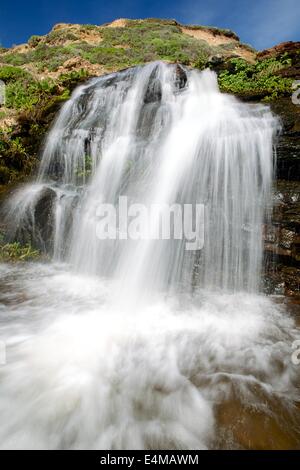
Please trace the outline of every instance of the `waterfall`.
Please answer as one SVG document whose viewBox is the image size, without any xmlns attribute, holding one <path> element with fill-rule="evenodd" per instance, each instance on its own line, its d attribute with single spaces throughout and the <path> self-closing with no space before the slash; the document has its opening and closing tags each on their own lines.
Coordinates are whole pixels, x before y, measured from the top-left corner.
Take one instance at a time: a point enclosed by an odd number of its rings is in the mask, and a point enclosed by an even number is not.
<svg viewBox="0 0 300 470">
<path fill-rule="evenodd" d="M 93 79 L 75 90 L 71 98 L 62 108 L 46 139 L 36 180 L 21 187 L 11 196 L 5 208 L 9 237 L 34 244 L 52 258 L 47 262 L 0 264 L 0 347 L 6 345 L 7 364 L 0 368 L 0 447 L 6 449 L 237 449 L 297 448 L 300 442 L 299 393 L 299 367 L 292 360 L 292 348 L 299 336 L 299 329 L 284 307 L 259 292 L 263 245 L 262 227 L 271 206 L 271 190 L 273 171 L 273 142 L 279 123 L 266 105 L 244 103 L 219 91 L 216 76 L 211 70 L 197 71 L 174 65 L 156 62 Z M 163 232 L 161 224 L 169 221 L 170 233 Z M 102 208 L 114 208 L 104 217 Z M 143 230 L 139 232 L 142 219 L 147 221 Z M 110 234 L 116 216 L 119 222 Z"/>
<path fill-rule="evenodd" d="M 158 62 L 95 79 L 77 89 L 61 111 L 47 139 L 36 183 L 24 189 L 10 203 L 14 226 L 17 211 L 19 222 L 16 226 L 43 247 L 51 247 L 55 260 L 62 259 L 69 261 L 77 271 L 121 279 L 125 292 L 130 286 L 133 290 L 146 291 L 175 289 L 192 290 L 195 285 L 209 288 L 254 291 L 258 288 L 262 257 L 262 225 L 269 199 L 273 170 L 273 137 L 278 127 L 277 121 L 266 106 L 245 104 L 232 97 L 219 92 L 215 74 L 208 70 L 201 73 Z M 130 204 L 181 204 L 202 204 L 204 208 L 204 247 L 190 251 L 186 250 L 185 240 L 99 240 L 97 236 L 97 209 L 100 204 L 118 204 L 118 196 L 126 195 Z M 45 204 L 51 206 L 52 234 L 49 220 L 40 220 Z M 149 224 L 153 227 L 157 222 L 152 218 Z"/>
</svg>

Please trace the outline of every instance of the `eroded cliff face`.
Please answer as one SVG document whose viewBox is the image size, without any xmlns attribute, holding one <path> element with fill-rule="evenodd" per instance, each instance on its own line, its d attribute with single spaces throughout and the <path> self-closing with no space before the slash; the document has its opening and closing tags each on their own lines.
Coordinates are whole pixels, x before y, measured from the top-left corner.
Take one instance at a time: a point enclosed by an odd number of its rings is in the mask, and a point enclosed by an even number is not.
<svg viewBox="0 0 300 470">
<path fill-rule="evenodd" d="M 290 99 L 286 98 L 272 103 L 272 110 L 281 118 L 282 126 L 282 134 L 278 137 L 277 150 L 277 166 L 274 193 L 274 207 L 271 222 L 265 228 L 265 244 L 266 266 L 265 288 L 269 293 L 284 294 L 293 297 L 300 304 L 300 105 L 294 105 Z"/>
<path fill-rule="evenodd" d="M 281 118 L 282 131 L 278 139 L 277 148 L 277 177 L 274 192 L 274 207 L 272 221 L 272 225 L 268 227 L 266 241 L 266 253 L 270 262 L 268 269 L 269 278 L 275 283 L 274 290 L 297 297 L 300 303 L 300 103 L 295 105 L 289 97 L 273 102 L 271 108 Z"/>
<path fill-rule="evenodd" d="M 274 100 L 271 104 L 271 109 L 281 120 L 282 129 L 276 145 L 277 153 L 276 180 L 274 190 L 274 206 L 271 223 L 266 226 L 265 235 L 265 245 L 266 271 L 264 281 L 267 292 L 278 294 L 284 294 L 300 305 L 300 99 L 294 99 L 290 96 Z M 283 51 L 289 50 L 295 58 L 293 66 L 280 71 L 281 74 L 291 76 L 295 81 L 300 79 L 300 57 L 295 55 L 300 43 L 286 43 L 259 54 L 264 57 L 279 54 Z"/>
</svg>

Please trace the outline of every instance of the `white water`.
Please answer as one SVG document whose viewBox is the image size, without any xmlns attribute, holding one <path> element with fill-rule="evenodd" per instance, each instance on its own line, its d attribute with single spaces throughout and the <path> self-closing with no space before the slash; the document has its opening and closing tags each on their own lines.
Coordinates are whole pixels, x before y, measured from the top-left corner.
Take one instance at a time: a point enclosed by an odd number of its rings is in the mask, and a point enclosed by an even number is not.
<svg viewBox="0 0 300 470">
<path fill-rule="evenodd" d="M 294 321 L 268 298 L 258 294 L 262 256 L 262 225 L 270 199 L 273 165 L 272 145 L 277 122 L 266 106 L 242 104 L 233 98 L 219 93 L 215 75 L 208 71 L 201 73 L 155 63 L 144 67 L 97 79 L 77 89 L 62 110 L 46 142 L 37 182 L 21 188 L 8 203 L 8 219 L 13 221 L 12 234 L 35 243 L 53 253 L 55 263 L 49 265 L 3 266 L 1 337 L 8 345 L 8 364 L 0 369 L 0 441 L 3 448 L 97 448 L 102 449 L 235 447 L 243 445 L 234 430 L 234 423 L 222 427 L 217 409 L 232 401 L 275 421 L 288 441 L 299 439 L 299 423 L 294 404 L 299 400 L 298 380 L 299 370 L 291 363 L 292 341 L 298 337 Z M 127 195 L 132 203 L 203 203 L 206 208 L 204 250 L 191 252 L 185 251 L 185 240 L 141 241 L 99 241 L 96 236 L 96 208 L 100 202 L 116 202 L 119 195 Z"/>
</svg>

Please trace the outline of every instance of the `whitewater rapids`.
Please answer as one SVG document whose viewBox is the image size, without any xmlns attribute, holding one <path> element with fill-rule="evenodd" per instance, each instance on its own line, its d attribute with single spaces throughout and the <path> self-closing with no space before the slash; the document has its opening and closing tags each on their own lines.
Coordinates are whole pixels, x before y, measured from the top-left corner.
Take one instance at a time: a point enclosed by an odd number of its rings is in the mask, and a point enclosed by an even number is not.
<svg viewBox="0 0 300 470">
<path fill-rule="evenodd" d="M 192 449 L 229 448 L 300 448 L 299 388 L 299 366 L 292 361 L 293 344 L 299 337 L 299 327 L 283 306 L 260 292 L 263 255 L 262 227 L 270 212 L 273 169 L 273 144 L 279 125 L 267 106 L 245 104 L 219 92 L 215 73 L 186 70 L 179 66 L 155 63 L 95 79 L 78 88 L 62 109 L 46 141 L 36 181 L 20 188 L 8 201 L 5 210 L 10 237 L 36 245 L 53 259 L 50 263 L 0 264 L 0 339 L 6 346 L 6 364 L 0 365 L 0 446 L 5 449 Z M 126 194 L 133 203 L 203 203 L 206 208 L 204 250 L 185 251 L 185 240 L 132 241 L 98 240 L 96 236 L 96 208 L 99 203 L 116 203 L 118 196 Z"/>
<path fill-rule="evenodd" d="M 2 283 L 1 338 L 7 342 L 7 365 L 0 367 L 1 394 L 0 403 L 0 448 L 43 449 L 174 449 L 243 448 L 252 443 L 267 441 L 270 447 L 292 447 L 296 445 L 299 428 L 295 405 L 299 398 L 298 367 L 291 362 L 292 344 L 299 334 L 292 319 L 268 298 L 251 294 L 224 294 L 213 292 L 200 292 L 193 302 L 185 298 L 162 299 L 130 313 L 111 308 L 117 287 L 113 282 L 71 274 L 62 266 L 31 265 L 21 267 L 1 266 Z M 232 401 L 236 411 L 223 423 L 219 415 Z M 253 431 L 262 433 L 260 441 Z M 257 430 L 250 429 L 256 421 Z"/>
</svg>

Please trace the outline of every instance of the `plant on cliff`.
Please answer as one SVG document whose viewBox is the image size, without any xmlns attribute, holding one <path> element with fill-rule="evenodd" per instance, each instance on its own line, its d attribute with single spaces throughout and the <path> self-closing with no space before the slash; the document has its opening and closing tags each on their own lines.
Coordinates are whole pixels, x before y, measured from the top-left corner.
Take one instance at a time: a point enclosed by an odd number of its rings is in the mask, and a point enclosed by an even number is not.
<svg viewBox="0 0 300 470">
<path fill-rule="evenodd" d="M 15 66 L 8 65 L 0 67 L 0 79 L 6 83 L 6 107 L 1 110 L 1 119 L 11 112 L 18 112 L 16 122 L 9 127 L 0 127 L 0 186 L 9 183 L 19 177 L 29 174 L 36 165 L 38 148 L 54 116 L 62 102 L 70 98 L 70 91 L 80 83 L 88 78 L 88 72 L 83 69 L 62 74 L 55 80 L 50 78 L 37 79 L 27 71 Z"/>
<path fill-rule="evenodd" d="M 23 109 L 31 108 L 44 98 L 57 93 L 57 86 L 55 82 L 49 78 L 40 80 L 36 79 L 28 72 L 19 67 L 9 66 L 2 66 L 0 69 L 0 79 L 4 81 L 6 85 L 6 108 Z"/>
<path fill-rule="evenodd" d="M 219 84 L 221 91 L 243 95 L 246 94 L 256 94 L 268 100 L 276 98 L 279 96 L 291 94 L 293 79 L 281 77 L 277 72 L 290 64 L 290 59 L 285 56 L 281 58 L 270 58 L 251 64 L 242 59 L 234 58 L 229 61 L 227 65 L 227 70 L 222 71 L 218 77 Z"/>
</svg>

